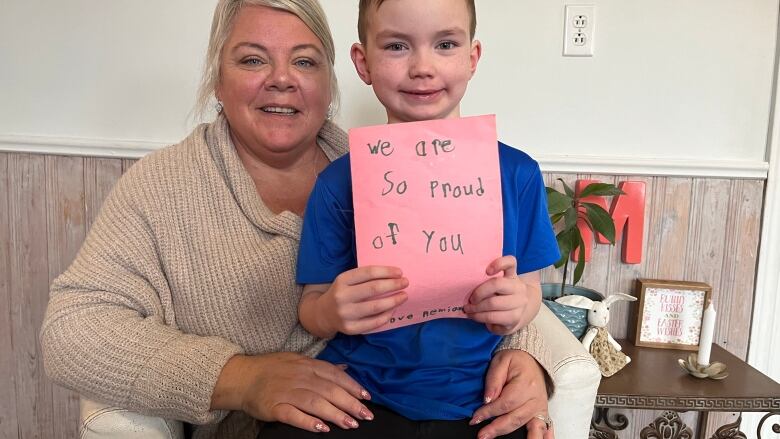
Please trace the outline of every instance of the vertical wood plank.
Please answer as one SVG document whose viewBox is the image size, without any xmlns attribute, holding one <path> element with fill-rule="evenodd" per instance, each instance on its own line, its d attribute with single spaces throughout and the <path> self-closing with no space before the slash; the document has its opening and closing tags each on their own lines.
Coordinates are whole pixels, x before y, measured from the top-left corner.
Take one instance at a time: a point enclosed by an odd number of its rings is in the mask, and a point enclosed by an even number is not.
<svg viewBox="0 0 780 439">
<path fill-rule="evenodd" d="M 670 280 L 684 280 L 684 272 L 686 252 L 680 250 L 687 248 L 689 237 L 689 228 L 691 211 L 693 179 L 687 178 L 660 178 L 655 197 L 659 200 L 653 206 L 653 221 L 651 225 L 652 231 L 648 237 L 654 241 L 648 245 L 648 256 L 653 259 L 648 261 L 650 272 L 647 277 Z"/>
<path fill-rule="evenodd" d="M 722 275 L 719 287 L 720 292 L 719 311 L 723 316 L 716 331 L 715 341 L 740 358 L 746 358 L 749 338 L 755 276 L 760 232 L 763 192 L 763 184 L 757 181 L 736 180 L 732 181 L 732 194 L 728 209 L 728 215 L 725 242 L 725 253 L 723 258 Z"/>
<path fill-rule="evenodd" d="M 122 170 L 123 174 L 125 172 L 137 162 L 137 159 L 122 159 Z"/>
<path fill-rule="evenodd" d="M 760 229 L 760 219 L 763 194 L 763 183 L 759 191 L 756 186 L 742 180 L 732 180 L 730 184 L 730 196 L 725 214 L 726 220 L 724 243 L 725 250 L 720 271 L 721 276 L 718 284 L 712 287 L 719 289 L 719 295 L 714 299 L 719 311 L 716 325 L 714 341 L 742 359 L 746 359 L 750 329 L 750 320 L 754 295 L 754 285 Z M 711 436 L 719 426 L 736 421 L 740 413 L 714 413 L 709 420 L 706 433 Z"/>
<path fill-rule="evenodd" d="M 10 226 L 9 193 L 11 187 L 9 183 L 8 153 L 0 153 L 0 439 L 16 439 L 18 435 L 18 428 L 16 404 L 15 358 L 13 354 L 12 317 L 14 313 L 11 296 L 10 269 L 11 248 L 10 243 Z"/>
<path fill-rule="evenodd" d="M 693 187 L 693 201 L 694 211 L 691 217 L 691 236 L 688 243 L 684 276 L 686 280 L 706 282 L 713 287 L 712 300 L 716 303 L 720 303 L 723 292 L 720 288 L 724 261 L 733 256 L 731 252 L 726 253 L 726 239 L 728 227 L 727 219 L 729 206 L 732 199 L 732 188 L 731 181 L 722 179 L 695 179 Z M 733 418 L 735 414 L 721 413 L 713 413 L 710 417 L 709 425 L 720 425 Z M 719 312 L 715 327 L 715 334 L 716 340 L 723 326 L 725 312 Z M 706 436 L 712 435 L 715 431 L 708 427 Z M 752 290 L 748 296 L 752 302 Z"/>
<path fill-rule="evenodd" d="M 27 154 L 11 154 L 8 159 L 10 194 L 9 200 L 11 249 L 10 273 L 11 288 L 12 328 L 14 347 L 17 415 L 19 438 L 49 438 L 54 436 L 52 413 L 52 395 L 51 384 L 44 376 L 37 335 L 45 308 L 48 288 L 48 268 L 46 234 L 46 209 L 45 161 L 44 156 Z"/>
<path fill-rule="evenodd" d="M 85 237 L 86 230 L 85 213 L 84 158 L 78 157 L 46 156 L 47 230 L 48 253 L 49 257 L 48 276 L 50 282 L 70 265 Z M 78 436 L 79 397 L 73 391 L 54 385 L 52 389 L 54 419 L 58 419 L 58 425 L 52 437 L 65 439 Z M 48 298 L 48 290 L 44 297 Z"/>
<path fill-rule="evenodd" d="M 85 158 L 84 173 L 84 183 L 86 220 L 86 229 L 89 230 L 98 214 L 103 202 L 123 172 L 123 159 L 117 159 L 91 158 Z"/>
</svg>

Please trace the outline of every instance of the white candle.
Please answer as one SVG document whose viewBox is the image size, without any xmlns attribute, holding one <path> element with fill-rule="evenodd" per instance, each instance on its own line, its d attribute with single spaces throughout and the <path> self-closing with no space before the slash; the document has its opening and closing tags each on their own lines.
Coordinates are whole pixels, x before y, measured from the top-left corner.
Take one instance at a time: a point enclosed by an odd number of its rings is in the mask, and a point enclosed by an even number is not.
<svg viewBox="0 0 780 439">
<path fill-rule="evenodd" d="M 710 357 L 716 314 L 714 307 L 711 301 L 710 301 L 703 314 L 699 343 L 699 349 L 697 359 L 698 364 L 705 366 L 710 364 Z"/>
</svg>

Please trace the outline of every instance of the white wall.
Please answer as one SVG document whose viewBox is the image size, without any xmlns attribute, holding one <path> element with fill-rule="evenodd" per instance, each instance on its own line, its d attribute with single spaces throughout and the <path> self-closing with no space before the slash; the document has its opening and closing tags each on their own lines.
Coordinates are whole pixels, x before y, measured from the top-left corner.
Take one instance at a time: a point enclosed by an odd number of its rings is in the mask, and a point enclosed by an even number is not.
<svg viewBox="0 0 780 439">
<path fill-rule="evenodd" d="M 478 36 L 484 44 L 484 56 L 464 102 L 463 114 L 497 113 L 501 138 L 540 157 L 595 156 L 664 159 L 721 160 L 765 164 L 778 0 L 662 0 L 651 2 L 620 0 L 592 0 L 596 7 L 596 52 L 593 58 L 562 58 L 563 2 L 548 0 L 482 0 L 478 2 Z M 169 143 L 182 138 L 193 124 L 188 118 L 201 68 L 214 0 L 118 1 L 80 0 L 61 2 L 38 0 L 3 0 L 0 10 L 0 140 L 7 144 L 34 138 L 69 143 L 71 137 L 110 143 L 127 140 Z M 338 65 L 344 104 L 338 120 L 346 127 L 383 122 L 383 114 L 368 88 L 358 80 L 348 58 L 349 45 L 356 40 L 356 0 L 323 0 L 337 41 Z"/>
</svg>

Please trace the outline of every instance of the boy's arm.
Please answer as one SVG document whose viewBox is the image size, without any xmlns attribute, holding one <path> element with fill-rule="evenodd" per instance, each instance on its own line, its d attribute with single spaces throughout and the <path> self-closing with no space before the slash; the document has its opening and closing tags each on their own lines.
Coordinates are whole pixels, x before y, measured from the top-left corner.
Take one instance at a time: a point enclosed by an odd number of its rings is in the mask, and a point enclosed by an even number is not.
<svg viewBox="0 0 780 439">
<path fill-rule="evenodd" d="M 311 333 L 321 338 L 332 338 L 339 332 L 350 335 L 369 332 L 389 322 L 393 311 L 396 307 L 407 300 L 407 294 L 402 290 L 408 286 L 408 282 L 399 268 L 384 266 L 365 266 L 343 272 L 331 283 L 305 285 L 299 305 L 299 318 L 304 328 Z"/>
<path fill-rule="evenodd" d="M 302 295 L 298 309 L 299 319 L 302 325 L 307 331 L 316 336 L 321 338 L 328 339 L 334 337 L 337 331 L 327 325 L 326 319 L 323 319 L 323 313 L 318 311 L 317 302 L 320 297 L 329 289 L 332 283 L 327 283 L 323 284 L 308 284 L 304 286 Z"/>
</svg>

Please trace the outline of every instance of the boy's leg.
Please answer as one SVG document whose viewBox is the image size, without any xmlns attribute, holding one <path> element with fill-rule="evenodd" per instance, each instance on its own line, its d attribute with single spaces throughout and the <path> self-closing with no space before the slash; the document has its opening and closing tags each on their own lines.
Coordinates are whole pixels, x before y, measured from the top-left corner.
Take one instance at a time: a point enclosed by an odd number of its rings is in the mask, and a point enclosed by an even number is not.
<svg viewBox="0 0 780 439">
<path fill-rule="evenodd" d="M 459 420 L 457 421 L 433 421 L 421 422 L 419 425 L 419 439 L 447 439 L 451 438 L 462 439 L 476 439 L 479 431 L 485 424 L 476 425 L 472 426 L 468 424 L 469 420 Z M 499 438 L 510 439 L 526 439 L 527 432 L 524 426 L 514 432 L 503 436 L 499 436 Z"/>
<path fill-rule="evenodd" d="M 285 424 L 276 422 L 263 424 L 256 439 L 322 439 L 326 437 L 330 439 L 347 439 L 366 438 L 375 439 L 394 438 L 410 439 L 414 438 L 417 432 L 417 422 L 411 421 L 400 415 L 379 405 L 373 404 L 369 401 L 364 401 L 364 403 L 374 415 L 374 421 L 358 421 L 361 425 L 356 429 L 344 430 L 338 426 L 328 423 L 330 430 L 324 437 L 322 433 L 314 433 Z"/>
</svg>

